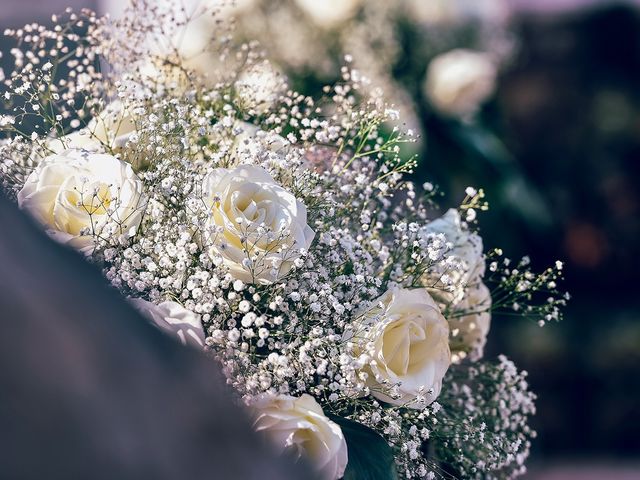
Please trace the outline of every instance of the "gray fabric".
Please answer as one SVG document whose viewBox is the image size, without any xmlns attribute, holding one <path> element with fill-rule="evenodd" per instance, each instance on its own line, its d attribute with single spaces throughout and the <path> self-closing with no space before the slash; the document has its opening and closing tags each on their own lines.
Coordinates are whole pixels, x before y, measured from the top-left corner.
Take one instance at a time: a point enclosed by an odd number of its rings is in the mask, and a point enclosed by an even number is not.
<svg viewBox="0 0 640 480">
<path fill-rule="evenodd" d="M 108 287 L 97 269 L 84 261 L 79 255 L 52 242 L 4 197 L 0 195 L 0 478 L 13 479 L 215 479 L 278 479 L 311 478 L 271 456 L 254 435 L 243 412 L 232 405 L 215 363 L 198 351 L 186 348 L 161 333 L 131 308 L 117 292 Z"/>
</svg>

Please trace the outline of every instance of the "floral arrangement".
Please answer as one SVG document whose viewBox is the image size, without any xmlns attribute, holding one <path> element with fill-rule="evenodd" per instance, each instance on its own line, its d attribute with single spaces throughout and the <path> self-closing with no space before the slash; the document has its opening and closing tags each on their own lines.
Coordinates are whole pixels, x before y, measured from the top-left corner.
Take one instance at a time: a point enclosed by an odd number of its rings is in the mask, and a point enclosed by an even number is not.
<svg viewBox="0 0 640 480">
<path fill-rule="evenodd" d="M 460 206 L 437 215 L 438 188 L 427 182 L 417 186 L 410 175 L 417 160 L 404 152 L 416 135 L 400 126 L 397 112 L 346 59 L 341 80 L 315 99 L 292 90 L 253 43 L 235 44 L 228 21 L 216 8 L 178 9 L 155 2 L 135 1 L 121 20 L 111 21 L 87 11 L 56 17 L 52 30 L 34 23 L 5 33 L 14 39 L 14 70 L 4 79 L 2 96 L 11 113 L 1 116 L 0 163 L 3 187 L 54 239 L 81 252 L 149 320 L 187 346 L 200 349 L 219 362 L 230 386 L 255 419 L 255 428 L 281 450 L 306 459 L 322 478 L 512 478 L 523 472 L 534 432 L 527 424 L 536 407 L 525 377 L 507 358 L 485 359 L 482 355 L 495 311 L 534 318 L 541 323 L 559 319 L 567 297 L 557 290 L 563 264 L 533 274 L 526 258 L 513 264 L 497 249 L 485 252 L 477 227 L 477 214 L 488 208 L 483 191 L 469 187 Z M 179 42 L 202 16 L 219 26 L 204 47 L 211 63 L 207 72 L 192 68 L 193 58 L 185 57 Z"/>
</svg>

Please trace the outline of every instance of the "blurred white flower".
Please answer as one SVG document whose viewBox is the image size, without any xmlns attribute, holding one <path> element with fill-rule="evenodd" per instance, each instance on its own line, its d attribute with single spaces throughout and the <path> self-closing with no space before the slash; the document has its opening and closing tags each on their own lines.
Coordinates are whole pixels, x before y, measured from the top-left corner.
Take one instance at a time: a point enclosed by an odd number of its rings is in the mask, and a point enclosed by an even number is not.
<svg viewBox="0 0 640 480">
<path fill-rule="evenodd" d="M 428 25 L 450 26 L 468 23 L 473 21 L 497 24 L 507 21 L 510 11 L 507 0 L 406 0 L 409 10 L 415 19 L 419 22 Z"/>
<path fill-rule="evenodd" d="M 425 92 L 432 105 L 443 114 L 461 118 L 465 120 L 469 119 L 478 111 L 480 107 L 494 92 L 496 87 L 497 67 L 490 54 L 463 49 L 455 49 L 434 58 L 429 65 L 425 82 Z"/>
<path fill-rule="evenodd" d="M 284 79 L 275 69 L 268 60 L 263 61 L 252 65 L 248 68 L 243 70 L 235 84 L 236 92 L 244 108 L 254 111 L 259 114 L 265 111 L 276 103 L 286 86 Z"/>
<path fill-rule="evenodd" d="M 323 27 L 328 28 L 335 26 L 349 19 L 354 15 L 361 4 L 362 0 L 295 0 L 299 7 L 312 18 L 314 22 Z"/>
<path fill-rule="evenodd" d="M 210 44 L 214 41 L 216 33 L 216 19 L 228 20 L 232 16 L 238 15 L 254 7 L 258 0 L 153 0 L 153 6 L 159 14 L 157 31 L 150 31 L 146 41 L 151 52 L 160 58 L 168 58 L 178 54 L 184 66 L 210 78 L 216 78 L 219 74 L 218 70 L 221 66 L 220 61 L 209 51 Z M 101 11 L 108 14 L 113 18 L 121 18 L 126 12 L 126 7 L 130 4 L 130 0 L 100 0 Z M 163 33 L 157 33 L 161 28 Z"/>
</svg>

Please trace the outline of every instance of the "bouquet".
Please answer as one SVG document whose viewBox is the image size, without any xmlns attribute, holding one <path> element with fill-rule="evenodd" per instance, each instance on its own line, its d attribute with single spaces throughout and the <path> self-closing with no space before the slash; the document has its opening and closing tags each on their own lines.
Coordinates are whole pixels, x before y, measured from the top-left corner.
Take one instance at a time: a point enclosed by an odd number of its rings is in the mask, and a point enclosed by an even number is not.
<svg viewBox="0 0 640 480">
<path fill-rule="evenodd" d="M 567 297 L 558 291 L 561 262 L 537 274 L 530 271 L 528 258 L 512 263 L 497 249 L 485 251 L 477 226 L 477 214 L 488 208 L 482 190 L 469 187 L 460 205 L 438 215 L 438 188 L 427 181 L 417 185 L 411 175 L 418 160 L 405 152 L 416 136 L 399 123 L 398 113 L 346 58 L 340 82 L 325 88 L 322 98 L 310 98 L 291 89 L 254 43 L 235 43 L 230 22 L 214 8 L 183 9 L 154 2 L 134 1 L 123 19 L 114 22 L 88 11 L 55 17 L 52 30 L 36 24 L 5 32 L 14 39 L 14 69 L 4 79 L 2 97 L 10 113 L 1 116 L 0 163 L 4 190 L 57 241 L 74 248 L 103 271 L 107 280 L 155 325 L 189 347 L 199 349 L 219 363 L 239 403 L 246 405 L 257 431 L 285 453 L 306 459 L 321 478 L 512 478 L 523 472 L 534 432 L 527 424 L 536 407 L 525 377 L 508 358 L 484 359 L 483 352 L 494 311 L 532 318 L 542 323 L 559 319 Z M 179 45 L 193 23 L 204 17 L 218 27 L 205 46 L 209 70 L 196 69 Z"/>
</svg>

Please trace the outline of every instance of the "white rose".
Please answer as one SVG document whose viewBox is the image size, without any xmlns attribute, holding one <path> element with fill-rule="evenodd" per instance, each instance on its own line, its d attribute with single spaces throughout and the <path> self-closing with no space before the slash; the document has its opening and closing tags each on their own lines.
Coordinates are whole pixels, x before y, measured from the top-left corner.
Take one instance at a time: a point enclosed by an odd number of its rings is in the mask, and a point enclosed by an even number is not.
<svg viewBox="0 0 640 480">
<path fill-rule="evenodd" d="M 495 63 L 489 54 L 462 49 L 456 49 L 435 57 L 430 63 L 427 72 L 425 84 L 425 93 L 435 108 L 445 114 L 466 119 L 472 117 L 478 110 L 481 104 L 487 100 L 493 93 L 496 87 L 497 68 Z"/>
<path fill-rule="evenodd" d="M 459 261 L 461 268 L 453 268 L 445 272 L 439 272 L 434 272 L 434 277 L 439 278 L 445 273 L 451 279 L 451 303 L 460 301 L 464 293 L 464 288 L 468 285 L 476 284 L 485 273 L 485 261 L 483 253 L 483 244 L 480 236 L 463 227 L 459 213 L 456 209 L 449 209 L 443 216 L 427 224 L 424 229 L 430 233 L 443 234 L 451 248 L 448 253 Z M 432 282 L 426 281 L 431 286 Z"/>
<path fill-rule="evenodd" d="M 185 308 L 181 305 L 172 301 L 165 301 L 157 305 L 139 298 L 132 298 L 130 301 L 134 308 L 150 320 L 158 327 L 166 333 L 172 336 L 176 336 L 183 345 L 203 349 L 205 345 L 205 334 L 201 323 L 200 316 Z"/>
<path fill-rule="evenodd" d="M 272 443 L 283 452 L 292 453 L 298 458 L 304 457 L 316 471 L 321 479 L 328 480 L 336 480 L 342 477 L 346 468 L 348 458 L 346 442 L 340 427 L 324 415 L 322 408 L 310 395 L 304 394 L 298 398 L 286 395 L 265 395 L 257 397 L 252 403 L 252 407 L 255 412 L 255 419 L 254 426 L 257 431 L 265 434 Z"/>
<path fill-rule="evenodd" d="M 357 11 L 360 5 L 362 0 L 296 0 L 296 2 L 301 9 L 310 16 L 315 23 L 325 28 L 331 28 L 353 17 Z"/>
<path fill-rule="evenodd" d="M 54 153 L 61 153 L 68 149 L 83 149 L 91 151 L 99 151 L 106 147 L 116 150 L 123 148 L 130 137 L 136 130 L 135 122 L 129 110 L 125 108 L 121 101 L 117 100 L 111 103 L 82 129 L 60 138 L 51 140 L 47 143 L 47 147 Z"/>
<path fill-rule="evenodd" d="M 451 331 L 452 362 L 458 363 L 467 356 L 471 361 L 476 361 L 482 358 L 490 327 L 491 317 L 490 311 L 492 302 L 490 292 L 484 283 L 480 282 L 468 288 L 462 301 L 456 305 L 449 319 L 449 323 Z"/>
<path fill-rule="evenodd" d="M 130 165 L 110 155 L 90 153 L 83 150 L 68 150 L 63 153 L 46 157 L 30 175 L 17 197 L 19 206 L 30 213 L 35 219 L 45 226 L 48 233 L 55 239 L 89 254 L 93 251 L 95 236 L 127 235 L 132 237 L 139 226 L 146 203 L 142 183 L 133 171 Z"/>
<path fill-rule="evenodd" d="M 290 270 L 295 260 L 300 257 L 302 249 L 307 250 L 310 246 L 315 234 L 307 224 L 307 211 L 305 205 L 291 193 L 278 184 L 264 168 L 251 165 L 242 165 L 232 169 L 218 168 L 211 171 L 203 181 L 204 200 L 210 212 L 206 227 L 205 244 L 207 239 L 212 242 L 211 246 L 223 259 L 234 278 L 250 283 L 268 284 L 278 280 Z"/>
<path fill-rule="evenodd" d="M 443 378 L 451 362 L 449 344 L 449 327 L 438 306 L 425 289 L 396 289 L 388 291 L 356 320 L 351 341 L 357 345 L 355 354 L 368 354 L 371 358 L 368 369 L 370 374 L 368 381 L 373 396 L 388 403 L 413 408 L 422 408 L 435 400 L 441 391 Z"/>
</svg>

